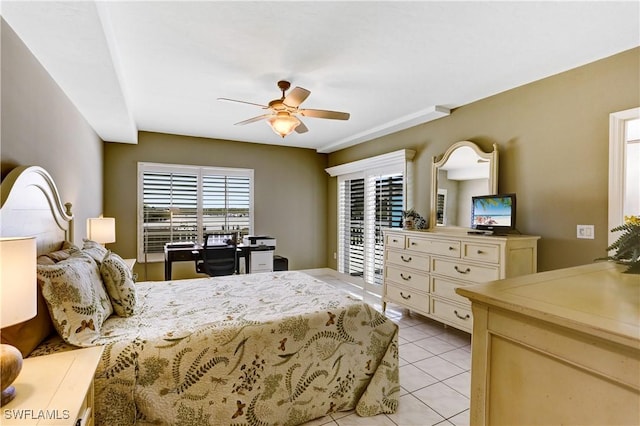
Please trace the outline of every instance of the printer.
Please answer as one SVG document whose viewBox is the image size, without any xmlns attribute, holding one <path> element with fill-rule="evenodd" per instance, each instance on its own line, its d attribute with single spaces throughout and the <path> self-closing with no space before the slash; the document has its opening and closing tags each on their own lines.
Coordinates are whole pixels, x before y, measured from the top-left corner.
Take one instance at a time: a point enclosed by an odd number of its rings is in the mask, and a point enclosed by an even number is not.
<svg viewBox="0 0 640 426">
<path fill-rule="evenodd" d="M 274 264 L 274 253 L 276 246 L 276 239 L 272 237 L 263 235 L 259 236 L 253 235 L 248 235 L 243 237 L 243 243 L 245 246 L 249 246 L 249 273 L 268 272 L 272 272 Z"/>
<path fill-rule="evenodd" d="M 272 248 L 271 249 L 275 250 L 276 243 L 276 239 L 272 237 L 263 235 L 259 236 L 255 235 L 247 235 L 243 237 L 243 245 L 263 247 L 266 249 Z"/>
</svg>

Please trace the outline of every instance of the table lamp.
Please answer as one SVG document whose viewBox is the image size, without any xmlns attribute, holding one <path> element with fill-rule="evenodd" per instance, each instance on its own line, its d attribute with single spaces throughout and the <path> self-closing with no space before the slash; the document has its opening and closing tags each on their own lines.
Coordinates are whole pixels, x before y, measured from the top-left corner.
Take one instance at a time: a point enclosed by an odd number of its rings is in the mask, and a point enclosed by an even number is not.
<svg viewBox="0 0 640 426">
<path fill-rule="evenodd" d="M 105 217 L 99 216 L 101 217 L 87 219 L 87 238 L 100 244 L 104 245 L 107 243 L 112 243 L 116 241 L 115 234 L 115 218 Z"/>
<path fill-rule="evenodd" d="M 36 316 L 37 312 L 37 305 L 36 284 L 37 274 L 36 260 L 37 254 L 35 237 L 16 237 L 14 238 L 0 238 L 0 327 L 6 327 L 26 321 Z M 16 347 L 6 344 L 0 344 L 0 382 L 2 388 L 0 405 L 3 406 L 14 398 L 16 394 L 15 389 L 12 384 L 19 374 L 22 367 L 22 354 Z"/>
</svg>

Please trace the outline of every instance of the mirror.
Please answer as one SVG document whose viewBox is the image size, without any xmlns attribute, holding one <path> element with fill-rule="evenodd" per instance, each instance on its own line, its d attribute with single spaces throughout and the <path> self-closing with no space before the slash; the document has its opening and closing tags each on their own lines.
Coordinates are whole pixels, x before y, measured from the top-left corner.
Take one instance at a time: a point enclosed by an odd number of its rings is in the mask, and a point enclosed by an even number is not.
<svg viewBox="0 0 640 426">
<path fill-rule="evenodd" d="M 475 143 L 468 141 L 461 141 L 452 145 L 444 154 L 440 160 L 434 157 L 432 167 L 431 204 L 429 227 L 433 229 L 440 227 L 470 227 L 471 205 L 471 197 L 475 195 L 488 195 L 497 193 L 498 175 L 498 154 L 497 145 L 493 144 L 493 151 L 487 153 L 482 151 Z"/>
<path fill-rule="evenodd" d="M 624 216 L 632 216 L 640 214 L 640 111 L 638 107 L 610 114 L 609 168 L 609 182 L 608 227 L 611 229 L 624 223 Z M 618 232 L 614 233 L 608 232 L 608 245 L 613 244 L 621 234 Z"/>
</svg>

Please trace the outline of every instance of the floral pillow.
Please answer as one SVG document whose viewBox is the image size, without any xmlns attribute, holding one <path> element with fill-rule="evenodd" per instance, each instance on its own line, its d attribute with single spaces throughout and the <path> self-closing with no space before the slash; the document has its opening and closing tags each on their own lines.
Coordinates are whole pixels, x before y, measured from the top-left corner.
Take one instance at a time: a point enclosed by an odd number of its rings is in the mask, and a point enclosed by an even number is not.
<svg viewBox="0 0 640 426">
<path fill-rule="evenodd" d="M 106 255 L 108 251 L 104 246 L 94 241 L 86 239 L 83 239 L 83 245 L 82 252 L 86 253 L 94 259 L 99 267 L 103 259 Z"/>
<path fill-rule="evenodd" d="M 100 272 L 108 294 L 111 300 L 114 311 L 118 316 L 125 317 L 133 315 L 135 311 L 137 300 L 136 290 L 132 272 L 123 259 L 118 255 L 109 251 L 104 258 L 100 267 Z"/>
<path fill-rule="evenodd" d="M 41 264 L 51 264 L 56 263 L 60 261 L 68 259 L 72 254 L 80 250 L 79 248 L 72 243 L 68 241 L 64 241 L 61 248 L 57 250 L 44 254 L 38 257 Z M 49 258 L 52 262 L 47 262 L 44 258 Z"/>
<path fill-rule="evenodd" d="M 63 339 L 68 343 L 78 346 L 91 346 L 93 341 L 100 336 L 101 326 L 113 311 L 109 297 L 104 289 L 98 267 L 94 260 L 88 255 L 81 252 L 76 252 L 69 259 L 58 262 L 54 265 L 37 265 L 37 279 L 48 307 L 54 327 Z"/>
</svg>

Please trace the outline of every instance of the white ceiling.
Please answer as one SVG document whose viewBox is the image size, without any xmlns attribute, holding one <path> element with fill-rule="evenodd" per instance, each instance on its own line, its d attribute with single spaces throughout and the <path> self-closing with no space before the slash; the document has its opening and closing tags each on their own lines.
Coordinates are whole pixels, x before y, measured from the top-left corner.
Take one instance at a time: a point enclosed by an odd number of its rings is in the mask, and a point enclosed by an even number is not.
<svg viewBox="0 0 640 426">
<path fill-rule="evenodd" d="M 310 148 L 327 153 L 437 118 L 443 112 L 483 98 L 603 58 L 640 45 L 640 1 L 501 2 L 489 1 L 456 2 L 446 1 L 311 2 L 175 1 L 44 2 L 3 0 L 0 13 L 66 93 L 104 141 L 136 143 L 138 130 Z M 312 92 L 301 107 L 351 112 L 350 121 L 302 118 L 310 132 L 279 138 L 264 121 L 237 127 L 235 123 L 264 113 L 259 107 L 218 101 L 219 96 L 263 104 L 281 96 L 276 84 L 281 78 Z"/>
</svg>

